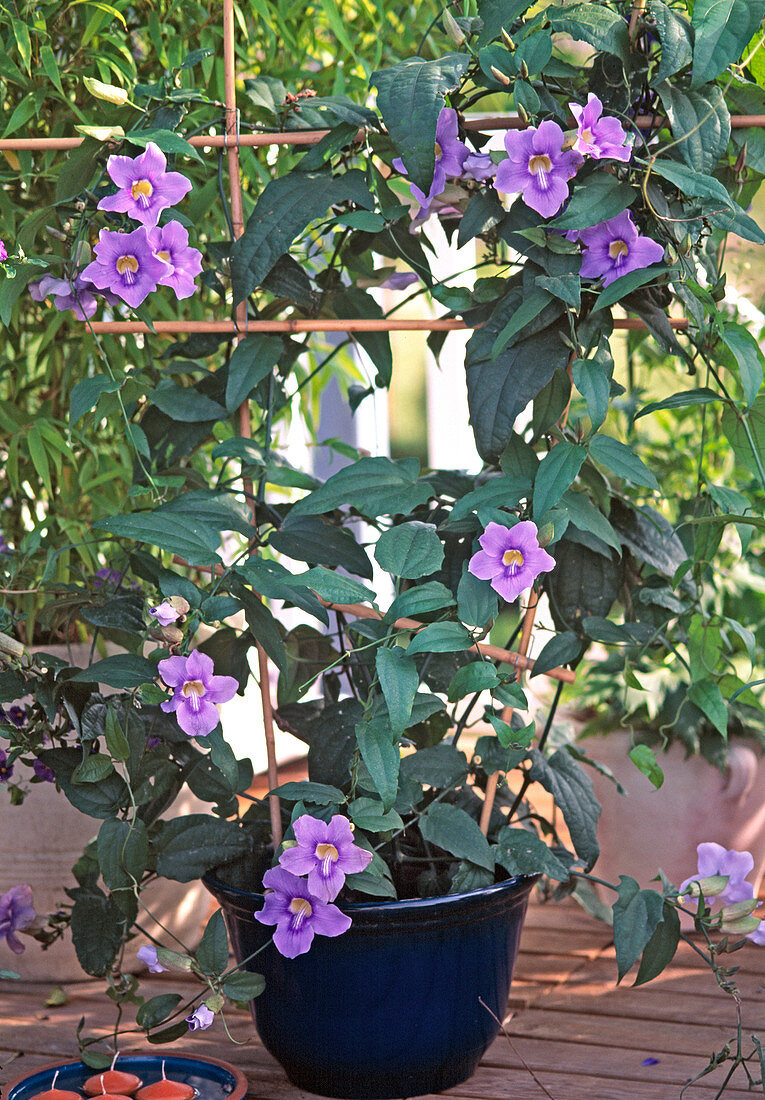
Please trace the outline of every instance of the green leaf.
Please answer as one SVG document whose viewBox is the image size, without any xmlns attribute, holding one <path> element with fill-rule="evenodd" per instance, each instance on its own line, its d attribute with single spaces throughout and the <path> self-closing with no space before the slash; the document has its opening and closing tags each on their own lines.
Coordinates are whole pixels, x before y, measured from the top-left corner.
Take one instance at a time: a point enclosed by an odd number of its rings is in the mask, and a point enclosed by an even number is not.
<svg viewBox="0 0 765 1100">
<path fill-rule="evenodd" d="M 705 213 L 715 225 L 728 231 L 733 231 L 743 238 L 760 244 L 765 243 L 765 234 L 731 197 L 723 184 L 714 177 L 698 172 L 679 162 L 666 159 L 660 159 L 652 162 L 652 172 L 674 184 L 684 197 L 694 197 L 711 200 L 718 209 L 711 212 L 705 209 Z"/>
<path fill-rule="evenodd" d="M 544 874 L 558 881 L 567 881 L 569 877 L 568 869 L 536 834 L 522 828 L 503 826 L 498 834 L 496 847 L 494 851 L 496 861 L 512 875 L 523 875 Z"/>
<path fill-rule="evenodd" d="M 563 748 L 546 757 L 536 749 L 531 749 L 529 753 L 533 763 L 528 773 L 531 782 L 538 782 L 552 794 L 555 805 L 560 809 L 576 852 L 585 865 L 586 871 L 591 869 L 600 853 L 597 838 L 597 823 L 601 808 L 595 796 L 591 778 L 580 764 Z"/>
<path fill-rule="evenodd" d="M 130 538 L 179 555 L 190 565 L 208 565 L 221 562 L 217 552 L 220 542 L 220 534 L 198 520 L 195 516 L 157 511 L 115 516 L 100 520 L 93 524 L 94 529 L 106 531 L 118 536 Z"/>
<path fill-rule="evenodd" d="M 438 802 L 432 804 L 420 821 L 420 832 L 424 839 L 460 859 L 466 859 L 492 872 L 495 864 L 493 853 L 488 842 L 475 820 L 463 810 L 453 805 Z"/>
<path fill-rule="evenodd" d="M 747 409 L 752 406 L 762 386 L 763 378 L 763 355 L 757 342 L 750 332 L 741 325 L 733 324 L 728 324 L 723 327 L 723 340 L 734 356 L 738 365 L 742 385 L 746 399 Z"/>
<path fill-rule="evenodd" d="M 569 490 L 563 496 L 560 503 L 571 523 L 581 532 L 589 532 L 616 550 L 617 554 L 622 555 L 622 546 L 618 536 L 608 519 L 593 505 L 588 497 L 584 492 L 576 490 Z"/>
<path fill-rule="evenodd" d="M 449 53 L 431 62 L 419 57 L 410 57 L 390 68 L 373 72 L 369 84 L 377 88 L 377 106 L 392 140 L 403 159 L 409 178 L 427 194 L 433 181 L 435 161 L 436 124 L 447 93 L 457 87 L 468 66 L 470 59 L 468 53 Z"/>
<path fill-rule="evenodd" d="M 146 1029 L 151 1029 L 167 1018 L 182 1000 L 181 994 L 161 994 L 150 999 L 140 1006 L 136 1014 L 136 1021 L 139 1027 Z"/>
<path fill-rule="evenodd" d="M 103 683 L 111 687 L 128 689 L 138 687 L 148 681 L 153 681 L 157 676 L 157 667 L 151 660 L 129 653 L 110 656 L 76 673 L 70 678 L 70 682 Z"/>
<path fill-rule="evenodd" d="M 157 389 L 148 391 L 147 398 L 151 403 L 172 420 L 187 423 L 197 423 L 227 419 L 227 412 L 222 405 L 201 393 L 194 386 L 180 386 L 165 378 Z"/>
<path fill-rule="evenodd" d="M 758 457 L 760 464 L 765 464 L 765 394 L 756 398 L 750 409 L 742 414 L 730 404 L 725 408 L 721 420 L 721 426 L 739 462 L 747 468 L 755 477 L 759 476 Z"/>
<path fill-rule="evenodd" d="M 351 531 L 326 522 L 317 516 L 297 516 L 289 515 L 279 529 L 270 536 L 269 545 L 281 554 L 299 561 L 333 567 L 341 566 L 353 573 L 371 579 L 373 574 L 372 566 L 363 548 L 359 546 Z"/>
<path fill-rule="evenodd" d="M 567 631 L 555 635 L 548 641 L 535 659 L 533 668 L 529 675 L 529 679 L 553 668 L 560 667 L 576 659 L 581 655 L 583 646 L 579 637 L 573 631 Z"/>
<path fill-rule="evenodd" d="M 353 340 L 361 346 L 370 358 L 378 373 L 375 382 L 378 387 L 386 387 L 390 385 L 393 367 L 390 333 L 382 332 L 353 332 Z M 350 287 L 333 296 L 333 303 L 338 315 L 353 319 L 362 318 L 384 319 L 384 311 L 371 295 L 356 287 Z"/>
<path fill-rule="evenodd" d="M 535 518 L 539 519 L 559 501 L 575 480 L 587 455 L 586 447 L 564 440 L 555 445 L 542 460 L 536 475 L 533 496 L 533 513 Z"/>
<path fill-rule="evenodd" d="M 111 898 L 107 898 L 100 891 L 96 893 L 78 893 L 71 914 L 71 934 L 78 960 L 85 972 L 96 977 L 103 977 L 111 967 L 122 944 L 122 916 L 119 908 Z"/>
<path fill-rule="evenodd" d="M 505 217 L 505 212 L 495 190 L 489 191 L 478 191 L 470 200 L 460 222 L 458 232 L 458 246 L 460 247 L 481 234 L 487 233 L 497 225 Z"/>
<path fill-rule="evenodd" d="M 282 784 L 270 793 L 275 793 L 285 800 L 295 802 L 301 801 L 318 805 L 342 806 L 347 799 L 340 789 L 328 784 L 312 782 L 304 780 Z"/>
<path fill-rule="evenodd" d="M 535 284 L 578 311 L 581 305 L 581 281 L 579 275 L 571 274 L 551 277 L 538 275 L 535 279 Z"/>
<path fill-rule="evenodd" d="M 715 403 L 726 400 L 721 395 L 708 388 L 703 387 L 677 393 L 660 401 L 651 403 L 645 406 L 636 413 L 634 419 L 636 420 L 641 417 L 660 410 Z"/>
<path fill-rule="evenodd" d="M 104 754 L 95 753 L 85 757 L 72 774 L 72 782 L 77 784 L 92 783 L 99 783 L 108 777 L 114 769 L 111 759 Z"/>
<path fill-rule="evenodd" d="M 229 360 L 225 399 L 226 409 L 232 413 L 245 401 L 249 399 L 253 391 L 260 382 L 270 374 L 283 352 L 284 346 L 280 338 L 262 333 L 255 333 L 244 338 L 235 348 Z"/>
<path fill-rule="evenodd" d="M 296 166 L 298 171 L 317 171 L 322 169 L 326 161 L 330 160 L 336 153 L 345 148 L 352 142 L 358 130 L 358 125 L 354 122 L 341 122 L 333 128 L 305 154 L 301 158 Z"/>
<path fill-rule="evenodd" d="M 478 14 L 483 23 L 478 40 L 478 46 L 482 47 L 499 36 L 503 27 L 509 31 L 513 23 L 529 6 L 527 0 L 480 0 L 478 7 Z"/>
<path fill-rule="evenodd" d="M 614 54 L 626 65 L 629 59 L 630 47 L 627 23 L 620 14 L 593 3 L 574 3 L 568 6 L 556 8 L 550 7 L 546 12 L 551 25 L 557 31 L 568 32 L 574 39 L 587 42 L 600 51 Z"/>
<path fill-rule="evenodd" d="M 251 850 L 251 841 L 247 834 L 233 822 L 216 819 L 205 814 L 189 814 L 163 823 L 155 842 L 157 854 L 157 871 L 160 876 L 181 882 L 190 882 L 216 866 L 244 855 Z"/>
<path fill-rule="evenodd" d="M 180 135 L 171 130 L 165 129 L 143 129 L 128 132 L 125 136 L 125 140 L 144 149 L 150 141 L 155 144 L 165 153 L 187 156 L 202 162 L 203 158 L 196 148 L 187 141 Z"/>
<path fill-rule="evenodd" d="M 473 645 L 473 640 L 469 633 L 462 624 L 448 621 L 429 624 L 415 635 L 407 649 L 407 655 L 412 656 L 419 653 L 462 651 L 469 648 Z"/>
<path fill-rule="evenodd" d="M 222 983 L 221 988 L 223 993 L 232 1000 L 238 1003 L 243 1003 L 253 1000 L 262 993 L 266 985 L 264 977 L 260 974 L 243 971 L 237 971 L 227 976 Z"/>
<path fill-rule="evenodd" d="M 458 614 L 460 621 L 468 626 L 486 628 L 497 616 L 499 608 L 499 601 L 498 596 L 488 581 L 480 580 L 465 569 L 460 579 L 457 592 Z"/>
<path fill-rule="evenodd" d="M 130 800 L 128 788 L 121 776 L 114 771 L 99 783 L 76 784 L 73 780 L 73 776 L 82 759 L 80 750 L 75 749 L 51 749 L 38 752 L 39 759 L 53 770 L 57 780 L 67 798 L 76 809 L 91 817 L 105 819 L 116 816 Z"/>
<path fill-rule="evenodd" d="M 329 171 L 313 172 L 294 171 L 285 176 L 270 181 L 260 196 L 241 237 L 234 242 L 231 251 L 231 273 L 235 304 L 244 300 L 261 284 L 281 256 L 285 254 L 295 238 L 332 206 L 344 202 L 352 202 L 369 209 L 373 204 L 363 172 L 353 169 L 333 177 Z"/>
<path fill-rule="evenodd" d="M 646 284 L 653 282 L 668 269 L 663 266 L 656 264 L 631 272 L 616 279 L 604 290 L 599 295 L 594 306 L 594 311 L 607 308 Z"/>
<path fill-rule="evenodd" d="M 371 518 L 381 515 L 407 514 L 429 498 L 431 489 L 425 482 L 418 481 L 419 465 L 415 460 L 393 460 L 381 456 L 361 459 L 340 470 L 319 487 L 294 505 L 291 512 L 291 516 L 329 513 L 344 504 L 354 507 Z"/>
<path fill-rule="evenodd" d="M 11 15 L 11 23 L 18 50 L 19 56 L 27 73 L 31 73 L 30 65 L 32 52 L 31 40 L 27 23 Z"/>
<path fill-rule="evenodd" d="M 385 615 L 385 622 L 395 621 L 400 618 L 417 617 L 426 613 L 454 605 L 454 598 L 450 590 L 440 582 L 429 581 L 408 589 L 394 599 Z"/>
<path fill-rule="evenodd" d="M 647 487 L 656 491 L 660 490 L 659 484 L 654 475 L 630 447 L 609 436 L 603 435 L 596 435 L 589 441 L 589 449 L 591 456 L 614 473 L 635 485 Z"/>
<path fill-rule="evenodd" d="M 529 324 L 535 320 L 552 299 L 552 295 L 544 289 L 536 289 L 524 298 L 507 323 L 500 332 L 495 340 L 491 350 L 492 359 L 496 359 L 503 349 L 512 345 L 514 338 Z"/>
<path fill-rule="evenodd" d="M 225 923 L 222 910 L 218 909 L 208 921 L 196 952 L 196 956 L 199 967 L 205 974 L 211 977 L 219 977 L 228 967 L 229 946 Z"/>
<path fill-rule="evenodd" d="M 70 425 L 73 427 L 81 417 L 96 407 L 100 396 L 104 393 L 110 393 L 119 390 L 121 383 L 105 375 L 96 375 L 82 380 L 72 388 L 70 399 Z"/>
<path fill-rule="evenodd" d="M 348 807 L 349 816 L 356 826 L 370 832 L 384 832 L 403 828 L 403 822 L 399 814 L 394 810 L 385 811 L 381 802 L 376 799 L 365 797 L 360 797 L 353 800 Z M 358 887 L 354 883 L 354 889 Z"/>
<path fill-rule="evenodd" d="M 693 44 L 694 32 L 688 20 L 661 0 L 649 0 L 648 8 L 654 19 L 661 44 L 660 62 L 650 82 L 654 84 L 666 79 L 691 64 L 693 53 Z"/>
<path fill-rule="evenodd" d="M 132 891 L 141 881 L 148 864 L 149 854 L 149 836 L 147 828 L 143 821 L 137 817 L 131 822 L 115 819 L 105 820 L 98 833 L 97 850 L 99 866 L 104 881 L 111 891 L 124 890 Z"/>
<path fill-rule="evenodd" d="M 765 0 L 696 0 L 693 8 L 692 23 L 695 33 L 693 56 L 693 68 L 691 86 L 697 88 L 716 78 L 729 64 L 739 61 L 744 50 L 765 16 Z"/>
<path fill-rule="evenodd" d="M 664 906 L 663 898 L 657 891 L 650 889 L 641 890 L 638 883 L 632 877 L 619 875 L 618 898 L 613 907 L 614 942 L 619 982 L 640 957 L 662 919 Z"/>
<path fill-rule="evenodd" d="M 398 740 L 394 735 L 387 720 L 365 719 L 356 725 L 355 732 L 359 750 L 386 811 L 392 809 L 397 794 L 400 759 Z"/>
<path fill-rule="evenodd" d="M 409 579 L 414 579 L 434 573 L 440 568 L 444 557 L 443 545 L 436 532 L 435 525 L 418 521 L 412 521 L 389 528 L 381 534 L 375 546 L 374 555 L 379 565 L 394 576 Z"/>
<path fill-rule="evenodd" d="M 489 661 L 477 660 L 461 667 L 452 678 L 447 688 L 447 698 L 449 702 L 455 702 L 474 692 L 490 690 L 498 685 L 500 680 L 496 667 Z"/>
<path fill-rule="evenodd" d="M 652 749 L 646 744 L 637 744 L 631 749 L 629 755 L 634 765 L 646 776 L 656 789 L 662 786 L 664 779 L 664 775 Z"/>
<path fill-rule="evenodd" d="M 460 786 L 465 782 L 468 773 L 467 759 L 464 753 L 453 745 L 446 742 L 441 742 L 435 745 L 417 751 L 404 757 L 401 764 L 402 778 L 429 786 L 435 789 L 454 788 Z"/>
<path fill-rule="evenodd" d="M 518 299 L 512 295 L 502 301 L 488 321 L 477 329 L 468 342 L 465 359 L 470 419 L 479 453 L 486 462 L 496 462 L 513 436 L 513 427 L 517 418 L 550 381 L 557 370 L 565 371 L 568 361 L 568 350 L 561 340 L 559 325 L 552 325 L 505 348 L 495 359 L 491 353 L 497 336 L 517 307 Z"/>
<path fill-rule="evenodd" d="M 728 718 L 728 709 L 718 684 L 710 678 L 705 678 L 692 684 L 688 692 L 688 699 L 700 709 L 723 738 L 727 740 Z"/>
<path fill-rule="evenodd" d="M 658 976 L 674 958 L 680 938 L 681 928 L 679 916 L 675 907 L 664 902 L 662 912 L 662 920 L 658 923 L 644 949 L 633 987 L 645 984 Z"/>
<path fill-rule="evenodd" d="M 722 89 L 714 85 L 705 88 L 700 91 L 683 91 L 672 83 L 659 84 L 656 89 L 666 112 L 676 147 L 685 163 L 694 170 L 708 174 L 712 172 L 727 150 L 731 132 L 730 117 Z"/>
<path fill-rule="evenodd" d="M 287 582 L 290 587 L 304 586 L 314 591 L 323 599 L 330 603 L 347 604 L 358 602 L 368 602 L 374 604 L 375 594 L 360 583 L 336 573 L 322 566 L 317 566 L 303 573 L 295 575 L 292 579 Z"/>
<path fill-rule="evenodd" d="M 601 221 L 614 217 L 630 206 L 637 196 L 637 192 L 629 184 L 619 181 L 612 175 L 602 172 L 598 172 L 591 176 L 583 183 L 574 187 L 571 197 L 565 211 L 550 223 L 550 228 L 562 232 L 585 229 L 596 225 Z"/>
<path fill-rule="evenodd" d="M 399 646 L 378 648 L 375 662 L 375 666 L 387 707 L 393 733 L 400 733 L 408 727 L 412 712 L 412 707 L 419 684 L 419 676 L 416 664 Z"/>
</svg>

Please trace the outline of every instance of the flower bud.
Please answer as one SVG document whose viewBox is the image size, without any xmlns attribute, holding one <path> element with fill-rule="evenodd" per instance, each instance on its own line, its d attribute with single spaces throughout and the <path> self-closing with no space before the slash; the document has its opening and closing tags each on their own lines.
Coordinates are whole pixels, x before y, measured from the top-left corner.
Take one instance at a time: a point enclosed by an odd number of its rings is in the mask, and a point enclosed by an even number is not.
<svg viewBox="0 0 765 1100">
<path fill-rule="evenodd" d="M 128 93 L 124 89 L 104 83 L 99 80 L 85 76 L 84 82 L 90 94 L 97 98 L 119 106 L 125 105 L 128 101 Z"/>
<path fill-rule="evenodd" d="M 760 919 L 751 915 L 734 920 L 723 920 L 720 926 L 720 932 L 735 935 L 746 935 L 755 931 L 760 927 Z"/>
<path fill-rule="evenodd" d="M 733 921 L 751 915 L 759 903 L 759 899 L 753 898 L 729 904 L 723 907 L 718 916 L 725 922 Z"/>
<path fill-rule="evenodd" d="M 225 1001 L 224 997 L 221 994 L 217 993 L 206 998 L 203 1003 L 208 1009 L 214 1013 L 220 1012 L 220 1010 L 224 1007 Z"/>
<path fill-rule="evenodd" d="M 508 86 L 511 82 L 510 78 L 493 65 L 490 68 L 491 73 L 497 81 L 506 86 Z"/>
<path fill-rule="evenodd" d="M 538 529 L 537 537 L 539 546 L 544 547 L 550 543 L 554 535 L 554 523 L 547 523 Z"/>
<path fill-rule="evenodd" d="M 686 233 L 682 240 L 677 246 L 678 252 L 682 255 L 686 255 L 690 253 L 692 246 L 692 239 L 690 233 Z"/>
<path fill-rule="evenodd" d="M 506 47 L 509 51 L 514 51 L 516 47 L 514 42 L 504 27 L 501 30 L 501 36 Z"/>
<path fill-rule="evenodd" d="M 528 79 L 529 74 L 529 70 L 527 65 L 525 61 L 521 60 L 519 68 L 520 77 L 525 80 Z"/>
<path fill-rule="evenodd" d="M 159 963 L 169 968 L 190 971 L 193 966 L 193 960 L 190 956 L 162 947 L 157 947 L 157 959 Z"/>
<path fill-rule="evenodd" d="M 716 875 L 702 878 L 689 882 L 684 890 L 684 896 L 697 897 L 701 895 L 707 898 L 716 896 L 723 892 L 728 883 L 729 876 L 725 875 Z"/>
<path fill-rule="evenodd" d="M 92 259 L 92 253 L 90 245 L 85 239 L 78 241 L 72 253 L 72 264 L 75 270 L 79 270 L 90 263 Z"/>
<path fill-rule="evenodd" d="M 516 106 L 517 113 L 519 117 L 524 125 L 528 124 L 529 120 L 529 115 L 521 103 L 517 103 Z"/>
<path fill-rule="evenodd" d="M 719 302 L 724 299 L 726 291 L 726 277 L 724 274 L 719 281 L 712 287 L 711 292 L 712 297 L 715 302 Z"/>
<path fill-rule="evenodd" d="M 0 633 L 0 651 L 18 659 L 22 658 L 26 651 L 24 645 L 19 641 L 4 633 Z"/>
<path fill-rule="evenodd" d="M 159 633 L 162 639 L 170 645 L 176 645 L 183 641 L 183 631 L 173 624 L 161 627 Z"/>
<path fill-rule="evenodd" d="M 456 46 L 462 45 L 466 40 L 466 35 L 460 26 L 451 14 L 447 8 L 443 13 L 442 17 L 445 30 L 448 36 Z"/>
<path fill-rule="evenodd" d="M 185 598 L 178 596 L 171 596 L 166 598 L 165 602 L 169 603 L 174 610 L 177 611 L 180 616 L 184 616 L 190 611 L 190 604 Z"/>
</svg>

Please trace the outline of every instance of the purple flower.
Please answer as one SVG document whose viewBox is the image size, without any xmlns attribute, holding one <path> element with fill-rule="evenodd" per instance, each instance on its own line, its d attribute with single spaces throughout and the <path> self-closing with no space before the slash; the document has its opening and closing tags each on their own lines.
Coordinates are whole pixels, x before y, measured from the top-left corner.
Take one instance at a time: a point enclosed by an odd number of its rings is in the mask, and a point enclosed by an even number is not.
<svg viewBox="0 0 765 1100">
<path fill-rule="evenodd" d="M 73 279 L 60 279 L 48 274 L 28 285 L 32 299 L 39 302 L 52 297 L 54 307 L 61 311 L 71 309 L 79 321 L 89 319 L 95 313 L 97 306 L 93 283 L 79 274 Z"/>
<path fill-rule="evenodd" d="M 148 736 L 146 743 L 146 748 L 149 750 L 159 747 L 162 743 L 162 738 L 158 736 Z"/>
<path fill-rule="evenodd" d="M 761 919 L 760 927 L 747 935 L 746 938 L 756 945 L 761 946 L 765 945 L 765 920 Z"/>
<path fill-rule="evenodd" d="M 522 131 L 507 131 L 504 142 L 509 157 L 498 165 L 494 186 L 501 193 L 520 193 L 525 204 L 544 217 L 550 217 L 558 212 L 569 195 L 568 182 L 583 162 L 583 158 L 573 150 L 563 151 L 564 135 L 559 125 L 552 121 L 543 121 L 538 128 L 530 127 Z"/>
<path fill-rule="evenodd" d="M 205 1005 L 201 1005 L 185 1018 L 189 1026 L 189 1030 L 204 1030 L 210 1027 L 214 1020 L 214 1013 Z"/>
<path fill-rule="evenodd" d="M 620 277 L 632 271 L 645 268 L 664 259 L 664 247 L 645 236 L 639 234 L 628 209 L 620 214 L 591 228 L 580 231 L 579 236 L 585 247 L 580 273 L 582 278 L 596 279 L 601 278 L 605 288 Z"/>
<path fill-rule="evenodd" d="M 169 270 L 169 265 L 154 255 L 146 228 L 142 226 L 129 233 L 124 233 L 102 229 L 94 250 L 97 258 L 84 269 L 83 276 L 90 279 L 98 288 L 111 290 L 131 306 L 135 307 L 141 304 L 150 293 L 155 290 L 160 280 Z"/>
<path fill-rule="evenodd" d="M 479 539 L 482 549 L 473 555 L 468 565 L 469 572 L 480 579 L 489 580 L 495 591 L 508 602 L 515 600 L 521 592 L 530 587 L 540 573 L 552 570 L 555 565 L 555 559 L 539 546 L 536 525 L 531 521 L 521 521 L 510 529 L 491 521 Z"/>
<path fill-rule="evenodd" d="M 436 129 L 435 160 L 433 181 L 427 195 L 414 183 L 410 184 L 410 192 L 421 206 L 416 216 L 419 220 L 426 217 L 433 199 L 445 190 L 447 176 L 458 177 L 462 175 L 463 166 L 468 153 L 467 146 L 458 139 L 458 121 L 457 112 L 450 108 L 445 107 L 440 110 Z M 392 163 L 397 171 L 406 174 L 407 170 L 402 158 L 395 158 Z"/>
<path fill-rule="evenodd" d="M 40 780 L 46 782 L 55 782 L 55 774 L 52 769 L 45 764 L 40 759 L 35 759 L 32 766 L 34 774 Z"/>
<path fill-rule="evenodd" d="M 238 681 L 230 676 L 214 675 L 213 659 L 198 650 L 193 650 L 189 657 L 174 656 L 158 662 L 158 669 L 163 681 L 174 690 L 173 697 L 161 703 L 162 711 L 175 713 L 180 728 L 190 736 L 206 736 L 219 724 L 219 716 L 215 704 L 227 702 L 235 695 L 238 688 Z"/>
<path fill-rule="evenodd" d="M 379 284 L 381 288 L 397 290 L 405 289 L 409 286 L 419 281 L 419 276 L 412 272 L 395 272 L 386 279 L 386 280 Z"/>
<path fill-rule="evenodd" d="M 315 934 L 333 937 L 343 934 L 351 926 L 351 918 L 341 912 L 339 908 L 320 899 L 311 892 L 306 881 L 281 867 L 274 867 L 264 874 L 263 883 L 267 890 L 263 909 L 255 914 L 255 919 L 264 924 L 277 926 L 273 939 L 277 950 L 286 957 L 293 958 L 308 951 Z"/>
<path fill-rule="evenodd" d="M 10 553 L 11 549 L 4 536 L 2 532 L 0 532 L 0 554 Z"/>
<path fill-rule="evenodd" d="M 18 704 L 13 704 L 8 709 L 6 713 L 10 722 L 18 728 L 22 728 L 27 723 L 28 715 L 26 707 Z"/>
<path fill-rule="evenodd" d="M 654 1057 L 648 1057 L 641 1061 L 641 1066 L 651 1066 L 659 1064 L 660 1060 Z"/>
<path fill-rule="evenodd" d="M 729 878 L 726 886 L 714 897 L 723 905 L 749 900 L 754 896 L 753 885 L 745 880 L 754 867 L 754 859 L 750 853 L 727 850 L 722 846 L 713 842 L 704 842 L 697 846 L 698 867 L 697 874 L 685 880 L 680 887 L 680 895 L 686 891 L 690 883 L 711 877 L 720 876 Z"/>
<path fill-rule="evenodd" d="M 327 823 L 308 814 L 304 814 L 292 823 L 298 846 L 285 849 L 279 857 L 280 865 L 296 875 L 307 875 L 307 885 L 312 894 L 325 901 L 333 901 L 339 893 L 345 881 L 346 875 L 360 872 L 367 867 L 372 858 L 372 853 L 354 844 L 349 819 L 337 814 Z"/>
<path fill-rule="evenodd" d="M 145 963 L 151 973 L 161 973 L 166 972 L 168 968 L 164 967 L 158 960 L 156 947 L 149 945 L 144 945 L 137 952 L 137 956 L 141 961 Z"/>
<path fill-rule="evenodd" d="M 494 162 L 489 154 L 477 153 L 470 152 L 465 159 L 463 167 L 463 176 L 478 181 L 484 181 L 495 177 L 497 170 L 497 166 Z"/>
<path fill-rule="evenodd" d="M 8 257 L 8 252 L 4 242 L 1 238 L 0 241 L 0 262 L 5 261 Z"/>
<path fill-rule="evenodd" d="M 170 269 L 159 281 L 160 285 L 171 286 L 179 300 L 190 297 L 196 290 L 194 279 L 202 270 L 201 252 L 189 246 L 188 231 L 177 221 L 171 221 L 161 227 L 155 227 L 149 231 L 149 238 L 156 256 L 169 265 Z"/>
<path fill-rule="evenodd" d="M 175 623 L 178 618 L 180 613 L 171 606 L 170 602 L 164 601 L 158 605 L 149 609 L 149 614 L 155 618 L 160 625 L 164 627 Z"/>
<path fill-rule="evenodd" d="M 8 764 L 8 754 L 4 751 L 0 749 L 0 783 L 8 782 L 12 777 L 14 769 L 13 764 Z"/>
<path fill-rule="evenodd" d="M 115 194 L 101 199 L 97 207 L 102 210 L 126 213 L 132 218 L 148 227 L 156 226 L 162 211 L 180 201 L 192 187 L 191 182 L 181 173 L 166 171 L 166 157 L 155 143 L 149 141 L 144 152 L 135 158 L 113 155 L 107 160 L 107 172 L 119 189 Z"/>
<path fill-rule="evenodd" d="M 106 567 L 97 570 L 94 576 L 94 587 L 100 587 L 107 583 L 112 584 L 116 587 L 121 583 L 123 575 L 120 571 Z"/>
<path fill-rule="evenodd" d="M 14 933 L 29 926 L 35 918 L 36 914 L 33 903 L 31 886 L 25 884 L 21 884 L 12 888 L 6 893 L 0 896 L 0 940 L 5 938 L 9 948 L 16 954 L 21 954 L 24 950 L 24 946 Z"/>
<path fill-rule="evenodd" d="M 596 95 L 589 93 L 586 107 L 573 103 L 568 104 L 577 124 L 577 136 L 572 149 L 583 155 L 588 155 L 596 159 L 608 158 L 628 162 L 632 154 L 632 148 L 628 137 L 618 119 L 609 116 L 601 118 L 603 107 L 602 103 Z"/>
</svg>

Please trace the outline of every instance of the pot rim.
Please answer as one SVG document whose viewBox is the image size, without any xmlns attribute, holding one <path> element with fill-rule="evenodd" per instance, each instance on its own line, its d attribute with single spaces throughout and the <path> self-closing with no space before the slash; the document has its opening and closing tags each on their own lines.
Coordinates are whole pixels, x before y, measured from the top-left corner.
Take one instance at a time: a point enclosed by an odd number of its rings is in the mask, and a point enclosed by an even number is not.
<svg viewBox="0 0 765 1100">
<path fill-rule="evenodd" d="M 380 899 L 368 902 L 335 902 L 343 912 L 366 914 L 371 914 L 378 910 L 393 914 L 404 912 L 425 912 L 431 908 L 439 909 L 455 907 L 471 899 L 481 896 L 491 898 L 526 887 L 530 890 L 542 876 L 538 874 L 512 876 L 500 882 L 469 891 L 426 898 L 394 899 Z M 264 902 L 265 894 L 261 891 L 249 891 L 230 886 L 217 879 L 210 871 L 201 876 L 203 884 L 215 895 L 216 890 L 224 892 L 244 903 L 246 898 Z"/>
</svg>

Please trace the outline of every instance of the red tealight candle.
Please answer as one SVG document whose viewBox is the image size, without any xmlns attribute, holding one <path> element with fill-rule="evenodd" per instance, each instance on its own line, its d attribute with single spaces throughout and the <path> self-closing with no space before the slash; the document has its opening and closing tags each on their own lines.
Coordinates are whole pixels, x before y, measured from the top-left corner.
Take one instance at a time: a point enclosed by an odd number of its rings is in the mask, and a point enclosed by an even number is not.
<svg viewBox="0 0 765 1100">
<path fill-rule="evenodd" d="M 60 1089 L 56 1088 L 56 1081 L 60 1070 L 56 1070 L 50 1090 L 45 1090 L 32 1097 L 31 1100 L 82 1100 L 81 1094 L 70 1090 Z"/>
<path fill-rule="evenodd" d="M 196 1095 L 196 1090 L 190 1085 L 180 1082 L 167 1079 L 163 1079 L 143 1087 L 136 1095 L 136 1100 L 189 1100 Z"/>
<path fill-rule="evenodd" d="M 110 1069 L 100 1074 L 94 1075 L 87 1079 L 83 1086 L 84 1092 L 91 1097 L 107 1095 L 131 1097 L 142 1084 L 141 1079 L 134 1074 L 119 1070 Z"/>
</svg>

